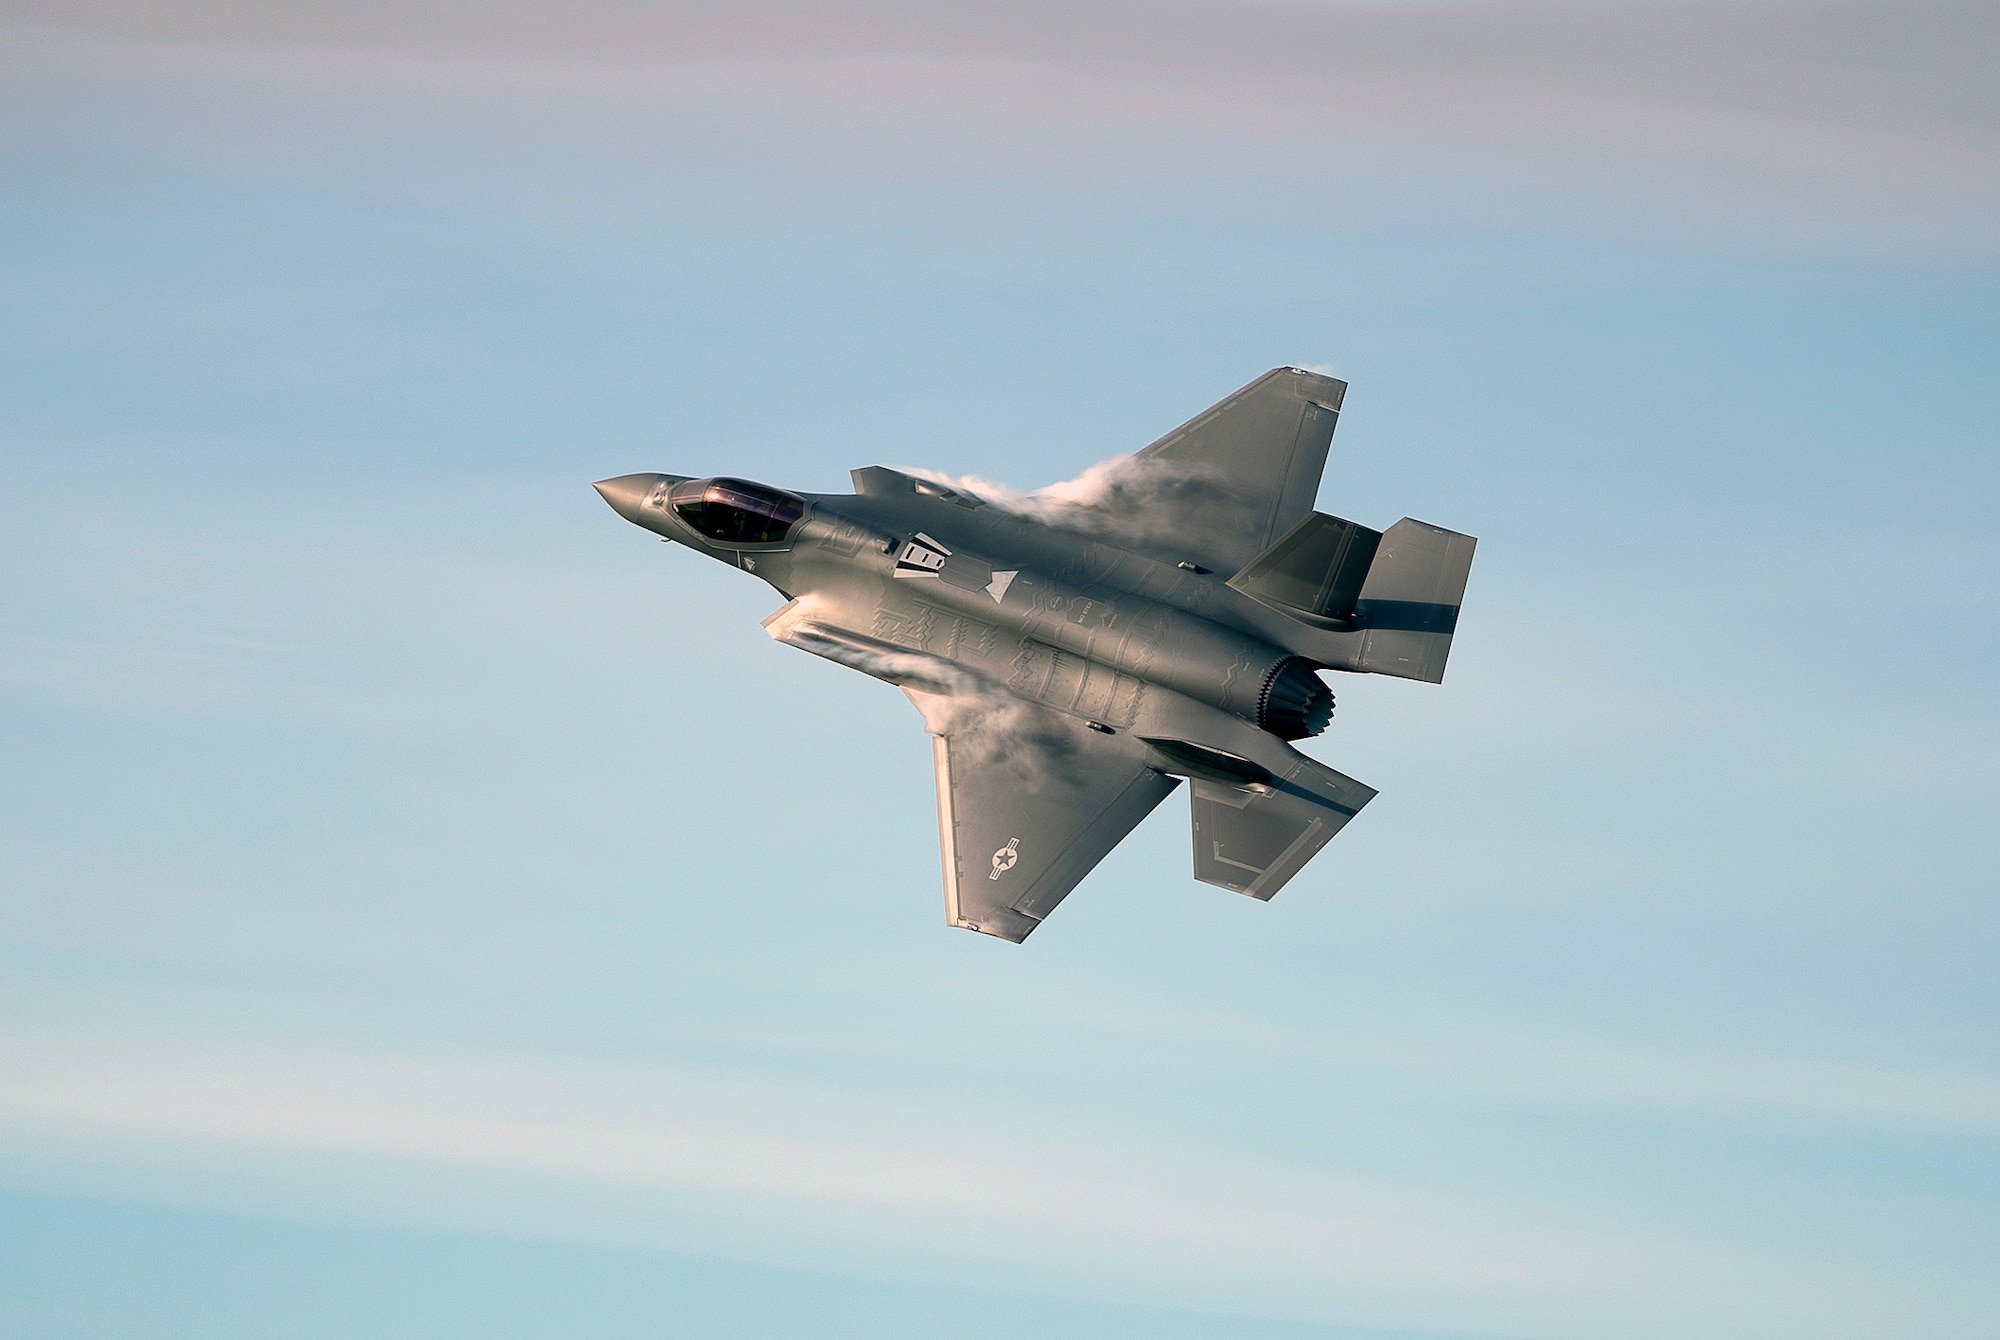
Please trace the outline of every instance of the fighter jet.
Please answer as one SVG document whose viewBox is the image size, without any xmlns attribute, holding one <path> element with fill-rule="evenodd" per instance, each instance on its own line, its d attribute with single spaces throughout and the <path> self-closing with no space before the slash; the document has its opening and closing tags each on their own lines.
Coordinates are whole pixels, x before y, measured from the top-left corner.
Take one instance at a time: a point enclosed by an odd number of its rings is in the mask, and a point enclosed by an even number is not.
<svg viewBox="0 0 2000 1340">
<path fill-rule="evenodd" d="M 788 601 L 763 623 L 772 638 L 898 686 L 914 702 L 933 741 L 948 924 L 1018 943 L 1184 778 L 1190 781 L 1195 879 L 1268 901 L 1377 793 L 1291 745 L 1325 730 L 1335 709 L 1324 669 L 1442 682 L 1476 540 L 1406 517 L 1381 532 L 1313 510 L 1346 383 L 1295 367 L 1270 372 L 1142 450 L 1031 495 L 878 466 L 852 470 L 853 494 L 801 494 L 738 478 L 638 473 L 593 486 L 629 522 L 766 581 Z"/>
</svg>

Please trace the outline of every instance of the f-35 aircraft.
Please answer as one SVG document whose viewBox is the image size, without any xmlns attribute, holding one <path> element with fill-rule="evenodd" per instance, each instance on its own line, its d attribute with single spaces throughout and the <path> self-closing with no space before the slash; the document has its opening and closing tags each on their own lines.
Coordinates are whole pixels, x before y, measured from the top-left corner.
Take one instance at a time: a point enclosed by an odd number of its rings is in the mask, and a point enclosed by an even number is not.
<svg viewBox="0 0 2000 1340">
<path fill-rule="evenodd" d="M 1095 466 L 1077 479 L 1029 495 L 874 466 L 853 471 L 854 494 L 799 494 L 740 479 L 639 473 L 598 482 L 594 488 L 627 521 L 765 580 L 789 601 L 763 622 L 772 638 L 900 686 L 920 711 L 934 747 L 948 923 L 1019 943 L 1176 785 L 1191 780 L 1194 878 L 1268 901 L 1377 793 L 1290 745 L 1326 729 L 1335 705 L 1320 669 L 1441 682 L 1474 550 L 1474 538 L 1407 518 L 1380 532 L 1312 510 L 1346 383 L 1294 367 L 1270 372 L 1138 453 Z"/>
</svg>

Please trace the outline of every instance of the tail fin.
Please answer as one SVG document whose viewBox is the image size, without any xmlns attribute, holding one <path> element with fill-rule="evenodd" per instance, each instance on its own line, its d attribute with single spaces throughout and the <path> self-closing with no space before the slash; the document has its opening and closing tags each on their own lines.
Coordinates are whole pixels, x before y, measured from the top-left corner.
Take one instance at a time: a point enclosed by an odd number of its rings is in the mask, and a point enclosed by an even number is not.
<svg viewBox="0 0 2000 1340">
<path fill-rule="evenodd" d="M 1343 629 L 1351 626 L 1352 615 L 1383 538 L 1382 534 L 1348 521 L 1313 511 L 1228 581 L 1228 585 L 1288 614 L 1322 626 Z"/>
<path fill-rule="evenodd" d="M 1303 625 L 1291 646 L 1327 667 L 1441 683 L 1476 544 L 1475 538 L 1406 518 L 1381 533 L 1314 511 L 1231 579 L 1227 584 Z"/>
<path fill-rule="evenodd" d="M 1363 630 L 1352 669 L 1436 683 L 1442 681 L 1476 545 L 1473 537 L 1405 518 L 1385 531 L 1355 605 L 1354 624 Z"/>
</svg>

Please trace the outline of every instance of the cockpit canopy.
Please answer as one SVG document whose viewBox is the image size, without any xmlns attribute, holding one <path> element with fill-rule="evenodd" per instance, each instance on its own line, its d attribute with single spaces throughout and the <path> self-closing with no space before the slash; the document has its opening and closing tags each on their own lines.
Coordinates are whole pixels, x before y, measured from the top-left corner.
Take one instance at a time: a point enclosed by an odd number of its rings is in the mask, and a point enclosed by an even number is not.
<svg viewBox="0 0 2000 1340">
<path fill-rule="evenodd" d="M 765 544 L 781 542 L 805 513 L 806 501 L 798 495 L 749 481 L 724 476 L 676 483 L 669 495 L 669 506 L 684 521 L 706 537 L 728 544 Z"/>
</svg>

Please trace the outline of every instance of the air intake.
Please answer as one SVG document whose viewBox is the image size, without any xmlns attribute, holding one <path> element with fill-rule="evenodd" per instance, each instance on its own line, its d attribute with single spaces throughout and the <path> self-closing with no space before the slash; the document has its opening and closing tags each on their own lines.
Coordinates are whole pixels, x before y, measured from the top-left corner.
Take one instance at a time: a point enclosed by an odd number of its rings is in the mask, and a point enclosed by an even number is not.
<svg viewBox="0 0 2000 1340">
<path fill-rule="evenodd" d="M 1297 656 L 1279 662 L 1267 677 L 1261 694 L 1257 723 L 1262 728 L 1284 739 L 1291 740 L 1317 735 L 1326 729 L 1334 712 L 1334 695 L 1315 672 L 1313 663 Z"/>
</svg>

